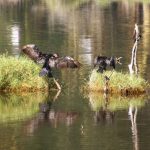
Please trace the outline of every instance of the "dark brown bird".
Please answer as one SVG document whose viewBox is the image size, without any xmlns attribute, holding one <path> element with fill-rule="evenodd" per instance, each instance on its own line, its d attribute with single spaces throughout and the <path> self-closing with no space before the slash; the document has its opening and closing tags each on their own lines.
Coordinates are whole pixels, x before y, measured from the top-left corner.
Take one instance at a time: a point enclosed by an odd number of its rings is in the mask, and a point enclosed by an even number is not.
<svg viewBox="0 0 150 150">
<path fill-rule="evenodd" d="M 103 71 L 106 71 L 107 66 L 109 66 L 113 68 L 114 70 L 116 67 L 117 62 L 119 65 L 120 63 L 121 65 L 120 60 L 122 57 L 117 58 L 112 56 L 113 57 L 101 56 L 97 56 L 94 60 L 94 69 L 98 64 L 98 68 L 97 72 L 103 73 Z"/>
<path fill-rule="evenodd" d="M 56 53 L 48 54 L 40 52 L 42 51 L 34 44 L 30 44 L 23 46 L 22 51 L 25 54 L 30 58 L 37 63 L 41 63 L 45 64 L 44 67 L 47 64 L 49 67 L 54 68 L 52 67 L 59 68 L 79 68 L 81 65 L 78 61 L 73 59 L 73 58 L 69 56 L 61 57 Z"/>
<path fill-rule="evenodd" d="M 79 68 L 81 65 L 78 61 L 73 59 L 72 57 L 68 56 L 62 57 L 58 57 L 60 56 L 56 53 L 47 54 L 42 52 L 39 48 L 39 47 L 34 44 L 29 44 L 22 47 L 22 52 L 30 58 L 36 63 L 40 64 L 44 64 L 43 65 L 41 72 L 40 71 L 39 75 L 42 76 L 48 75 L 49 78 L 53 78 L 52 72 L 52 68 Z"/>
</svg>

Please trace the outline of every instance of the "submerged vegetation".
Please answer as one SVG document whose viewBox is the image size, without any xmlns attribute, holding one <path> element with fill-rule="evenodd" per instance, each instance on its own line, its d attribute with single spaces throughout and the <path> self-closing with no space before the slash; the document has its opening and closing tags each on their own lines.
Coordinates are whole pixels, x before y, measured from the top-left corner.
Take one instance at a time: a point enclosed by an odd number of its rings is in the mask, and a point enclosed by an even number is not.
<svg viewBox="0 0 150 150">
<path fill-rule="evenodd" d="M 43 78 L 39 77 L 39 72 L 41 68 L 41 67 L 37 65 L 32 61 L 25 57 L 22 57 L 16 58 L 12 56 L 2 55 L 0 55 L 0 91 L 11 91 L 15 92 L 22 91 L 34 91 L 43 90 L 47 90 L 49 85 L 48 85 L 50 81 L 49 82 L 47 78 Z"/>
<path fill-rule="evenodd" d="M 115 72 L 107 71 L 103 74 L 99 73 L 95 70 L 93 70 L 90 75 L 89 80 L 86 86 L 85 86 L 88 91 L 101 92 L 105 91 L 104 90 L 105 84 L 104 76 L 110 77 L 108 88 L 109 92 L 112 93 L 118 93 L 128 95 L 138 95 L 142 94 L 146 92 L 146 88 L 149 86 L 148 82 L 144 80 L 144 79 L 139 76 L 133 75 L 131 75 L 127 73 L 118 72 L 114 71 Z"/>
</svg>

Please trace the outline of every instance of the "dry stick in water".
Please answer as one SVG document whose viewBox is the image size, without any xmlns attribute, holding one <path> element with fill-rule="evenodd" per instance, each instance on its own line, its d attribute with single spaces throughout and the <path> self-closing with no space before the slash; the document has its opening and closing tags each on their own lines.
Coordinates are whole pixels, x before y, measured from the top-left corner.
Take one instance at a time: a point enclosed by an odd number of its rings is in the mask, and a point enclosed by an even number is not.
<svg viewBox="0 0 150 150">
<path fill-rule="evenodd" d="M 137 44 L 136 44 L 134 57 L 134 61 L 135 73 L 137 74 L 138 73 L 138 69 L 136 61 L 137 59 L 136 54 L 137 56 Z"/>
<path fill-rule="evenodd" d="M 133 74 L 134 72 L 133 66 L 134 68 L 135 66 L 135 72 L 137 75 L 137 69 L 138 71 L 136 61 L 137 45 L 137 41 L 136 40 L 132 49 L 132 53 L 131 62 L 128 66 L 129 68 L 130 74 Z"/>
<path fill-rule="evenodd" d="M 134 34 L 135 40 L 132 50 L 131 62 L 128 66 L 129 68 L 130 74 L 133 74 L 135 72 L 137 75 L 138 70 L 136 60 L 137 48 L 138 42 L 140 38 L 139 31 L 137 24 L 135 24 Z M 135 67 L 135 71 L 134 71 L 133 67 Z"/>
</svg>

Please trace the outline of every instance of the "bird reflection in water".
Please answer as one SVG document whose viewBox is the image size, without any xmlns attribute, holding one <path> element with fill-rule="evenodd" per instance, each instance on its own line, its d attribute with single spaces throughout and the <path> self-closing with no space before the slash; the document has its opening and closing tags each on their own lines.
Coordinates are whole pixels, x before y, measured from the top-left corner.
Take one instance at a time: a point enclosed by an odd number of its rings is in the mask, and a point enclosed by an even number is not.
<svg viewBox="0 0 150 150">
<path fill-rule="evenodd" d="M 115 113 L 111 111 L 108 109 L 109 99 L 109 94 L 108 93 L 104 93 L 103 97 L 105 105 L 97 111 L 95 112 L 94 117 L 95 123 L 100 123 L 100 122 L 104 123 L 108 123 L 109 124 L 113 123 L 114 119 Z"/>
<path fill-rule="evenodd" d="M 51 125 L 52 127 L 56 128 L 61 124 L 65 124 L 67 126 L 71 126 L 75 121 L 79 115 L 77 112 L 72 112 L 55 111 L 55 109 L 52 109 L 52 106 L 55 101 L 58 97 L 60 95 L 61 91 L 57 91 L 56 95 L 54 96 L 53 101 L 46 101 L 42 103 L 39 103 L 39 113 L 33 118 L 27 122 L 26 128 L 26 132 L 31 135 L 33 134 L 35 130 L 39 128 L 39 126 L 45 123 L 47 123 Z"/>
<path fill-rule="evenodd" d="M 114 119 L 115 113 L 105 109 L 101 109 L 103 110 L 100 110 L 96 112 L 95 111 L 94 119 L 96 123 L 102 122 L 105 123 L 110 123 L 108 124 L 113 123 Z"/>
</svg>

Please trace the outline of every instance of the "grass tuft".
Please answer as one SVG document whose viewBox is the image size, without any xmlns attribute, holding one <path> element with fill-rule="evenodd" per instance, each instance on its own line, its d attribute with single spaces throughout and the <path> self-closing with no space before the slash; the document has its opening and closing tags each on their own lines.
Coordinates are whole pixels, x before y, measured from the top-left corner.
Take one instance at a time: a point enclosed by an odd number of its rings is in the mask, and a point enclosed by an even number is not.
<svg viewBox="0 0 150 150">
<path fill-rule="evenodd" d="M 41 69 L 41 67 L 36 64 L 31 60 L 25 57 L 22 57 L 16 58 L 12 56 L 7 56 L 7 54 L 3 54 L 5 55 L 0 55 L 0 91 L 32 91 L 43 90 L 48 89 L 48 85 L 47 78 L 45 78 L 39 77 L 39 73 Z"/>
<path fill-rule="evenodd" d="M 105 75 L 109 77 L 110 77 L 109 84 L 109 92 L 112 93 L 119 93 L 127 95 L 136 95 L 141 94 L 146 92 L 146 88 L 149 86 L 148 82 L 141 77 L 139 76 L 132 75 L 125 73 L 119 72 L 113 71 L 115 72 L 107 71 L 102 74 L 97 72 L 96 70 L 93 70 L 90 75 L 89 80 L 86 85 L 86 87 L 89 91 L 93 91 L 102 92 L 104 91 L 105 82 L 104 77 Z"/>
</svg>

